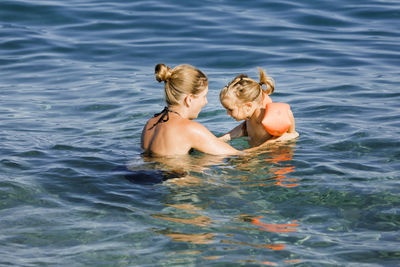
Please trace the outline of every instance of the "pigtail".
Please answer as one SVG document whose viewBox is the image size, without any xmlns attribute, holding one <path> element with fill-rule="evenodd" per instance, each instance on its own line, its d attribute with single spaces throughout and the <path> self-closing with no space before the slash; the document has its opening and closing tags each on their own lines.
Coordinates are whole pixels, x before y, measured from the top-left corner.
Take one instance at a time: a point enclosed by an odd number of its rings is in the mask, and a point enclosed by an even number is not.
<svg viewBox="0 0 400 267">
<path fill-rule="evenodd" d="M 272 94 L 274 92 L 275 82 L 273 78 L 266 75 L 264 71 L 260 68 L 259 67 L 260 76 L 260 80 L 259 84 L 262 86 L 263 85 L 265 85 L 267 89 L 265 90 L 263 89 L 264 92 L 268 95 Z"/>
</svg>

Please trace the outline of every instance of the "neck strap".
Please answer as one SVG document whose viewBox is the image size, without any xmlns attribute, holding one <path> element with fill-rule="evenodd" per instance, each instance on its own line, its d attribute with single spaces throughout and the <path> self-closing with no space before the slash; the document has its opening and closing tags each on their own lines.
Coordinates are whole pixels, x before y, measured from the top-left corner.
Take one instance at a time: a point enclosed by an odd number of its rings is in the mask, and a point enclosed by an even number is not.
<svg viewBox="0 0 400 267">
<path fill-rule="evenodd" d="M 157 116 L 161 115 L 157 122 L 150 128 L 148 129 L 150 130 L 156 126 L 156 125 L 160 123 L 167 122 L 169 119 L 169 112 L 175 113 L 176 114 L 180 116 L 180 114 L 178 112 L 171 110 L 167 107 L 166 107 L 159 113 L 155 113 L 153 117 L 157 117 Z"/>
</svg>

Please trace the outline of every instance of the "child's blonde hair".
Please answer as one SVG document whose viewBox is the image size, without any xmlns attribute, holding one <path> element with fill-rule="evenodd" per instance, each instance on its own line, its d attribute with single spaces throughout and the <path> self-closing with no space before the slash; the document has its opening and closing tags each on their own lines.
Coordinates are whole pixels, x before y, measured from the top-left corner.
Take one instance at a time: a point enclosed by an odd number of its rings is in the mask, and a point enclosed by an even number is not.
<svg viewBox="0 0 400 267">
<path fill-rule="evenodd" d="M 264 71 L 259 67 L 260 77 L 260 82 L 256 82 L 256 81 L 250 78 L 245 74 L 240 74 L 233 79 L 230 83 L 221 90 L 220 94 L 220 98 L 221 104 L 227 96 L 234 96 L 236 103 L 240 104 L 248 102 L 257 101 L 262 101 L 262 94 L 263 90 L 268 96 L 274 92 L 275 82 L 273 78 L 266 75 Z M 262 89 L 262 85 L 266 85 L 266 89 Z"/>
<path fill-rule="evenodd" d="M 191 94 L 196 95 L 200 93 L 205 89 L 208 84 L 208 78 L 203 72 L 196 68 L 192 66 L 187 64 L 179 65 L 172 69 L 164 64 L 157 64 L 155 67 L 155 77 L 158 82 L 164 81 L 165 85 L 164 85 L 166 101 L 168 105 L 174 105 L 179 104 L 182 99 L 183 95 Z"/>
</svg>

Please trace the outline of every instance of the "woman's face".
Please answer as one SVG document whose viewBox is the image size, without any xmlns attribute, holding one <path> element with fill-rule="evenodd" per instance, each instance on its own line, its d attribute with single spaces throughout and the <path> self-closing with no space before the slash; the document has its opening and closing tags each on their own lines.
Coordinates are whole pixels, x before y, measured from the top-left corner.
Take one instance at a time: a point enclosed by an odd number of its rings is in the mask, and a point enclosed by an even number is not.
<svg viewBox="0 0 400 267">
<path fill-rule="evenodd" d="M 208 87 L 208 85 L 202 92 L 197 95 L 193 95 L 191 109 L 192 117 L 191 115 L 190 119 L 194 119 L 198 117 L 198 115 L 203 107 L 208 103 L 207 99 Z"/>
</svg>

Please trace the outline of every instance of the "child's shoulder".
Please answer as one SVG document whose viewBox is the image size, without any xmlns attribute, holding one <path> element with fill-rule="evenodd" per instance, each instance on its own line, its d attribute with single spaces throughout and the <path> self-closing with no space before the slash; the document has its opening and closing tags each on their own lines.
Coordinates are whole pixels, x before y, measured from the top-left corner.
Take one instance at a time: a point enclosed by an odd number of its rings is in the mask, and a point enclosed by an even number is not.
<svg viewBox="0 0 400 267">
<path fill-rule="evenodd" d="M 270 103 L 272 103 L 272 100 L 270 96 L 265 93 L 263 93 L 263 100 L 262 105 L 265 106 Z"/>
</svg>

